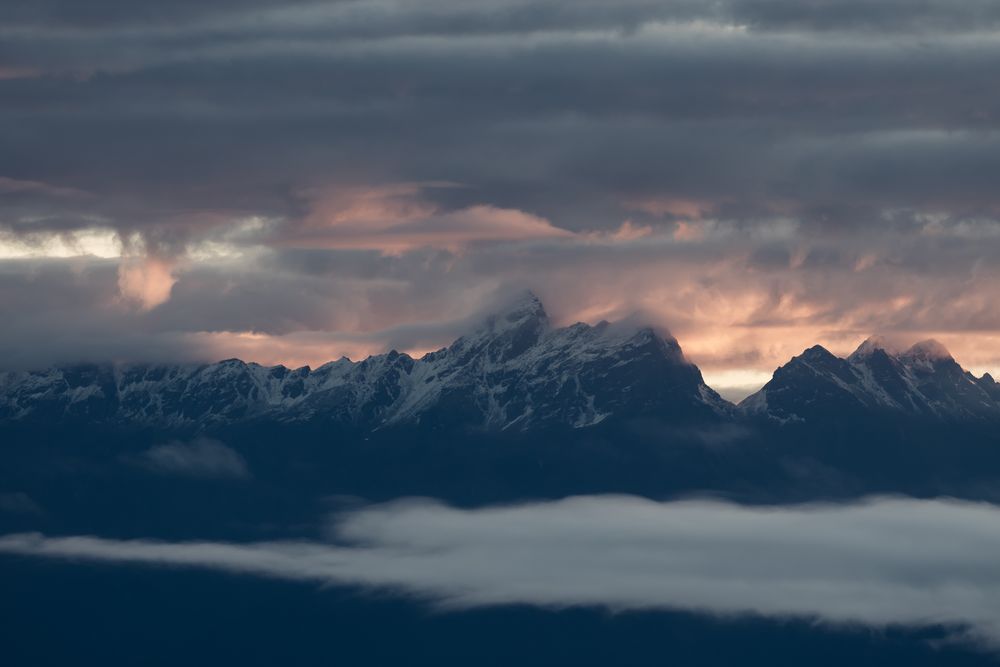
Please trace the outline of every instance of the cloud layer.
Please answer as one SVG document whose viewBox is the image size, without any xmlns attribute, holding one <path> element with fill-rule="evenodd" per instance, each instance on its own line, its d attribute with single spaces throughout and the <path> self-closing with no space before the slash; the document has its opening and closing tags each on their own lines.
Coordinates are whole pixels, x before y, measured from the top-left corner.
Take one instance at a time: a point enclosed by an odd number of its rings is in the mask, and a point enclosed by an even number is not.
<svg viewBox="0 0 1000 667">
<path fill-rule="evenodd" d="M 709 501 L 659 503 L 638 498 L 608 496 L 468 510 L 455 509 L 430 501 L 403 501 L 358 510 L 341 516 L 331 531 L 331 542 L 179 543 L 23 534 L 0 537 L 0 552 L 27 556 L 205 568 L 265 577 L 377 588 L 425 598 L 449 610 L 509 604 L 528 604 L 549 608 L 596 606 L 619 610 L 672 609 L 724 615 L 755 614 L 767 617 L 812 619 L 835 624 L 949 626 L 963 637 L 1000 648 L 1000 567 L 995 558 L 1000 542 L 995 527 L 1000 517 L 996 506 L 944 500 L 876 499 L 853 505 L 754 508 Z"/>
<path fill-rule="evenodd" d="M 758 377 L 816 341 L 845 352 L 874 331 L 943 339 L 967 366 L 1000 373 L 999 283 L 1000 205 L 994 175 L 1000 171 L 999 12 L 993 2 L 733 0 L 722 1 L 475 0 L 206 3 L 44 1 L 0 9 L 0 97 L 0 309 L 19 316 L 0 336 L 3 364 L 43 364 L 86 359 L 248 357 L 261 361 L 312 362 L 399 346 L 418 351 L 447 343 L 469 319 L 509 287 L 533 287 L 561 322 L 646 311 L 671 328 L 710 377 Z"/>
</svg>

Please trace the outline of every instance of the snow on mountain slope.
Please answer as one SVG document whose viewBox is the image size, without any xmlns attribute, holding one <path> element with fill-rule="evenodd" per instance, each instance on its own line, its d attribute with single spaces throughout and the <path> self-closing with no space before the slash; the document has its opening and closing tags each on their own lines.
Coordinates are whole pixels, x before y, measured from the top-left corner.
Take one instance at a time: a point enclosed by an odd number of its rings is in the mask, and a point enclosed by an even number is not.
<svg viewBox="0 0 1000 667">
<path fill-rule="evenodd" d="M 661 337 L 650 328 L 632 328 L 603 322 L 593 327 L 582 323 L 559 329 L 551 328 L 543 307 L 533 295 L 528 295 L 504 314 L 490 318 L 481 329 L 420 361 L 414 387 L 396 408 L 390 420 L 422 419 L 448 423 L 460 414 L 481 414 L 488 426 L 503 429 L 540 422 L 585 426 L 596 424 L 612 414 L 642 413 L 676 416 L 687 413 L 697 416 L 725 414 L 731 407 L 704 384 L 699 370 L 685 360 L 675 339 Z"/>
<path fill-rule="evenodd" d="M 952 421 L 975 420 L 1000 420 L 1000 386 L 989 375 L 978 379 L 960 366 L 939 341 L 927 340 L 900 351 L 880 337 L 871 337 L 846 359 L 841 359 L 819 346 L 811 348 L 778 369 L 769 383 L 757 393 L 744 400 L 738 407 L 744 414 L 769 417 L 784 422 L 814 419 L 847 418 L 863 413 L 899 414 Z"/>
<path fill-rule="evenodd" d="M 0 374 L 0 420 L 81 418 L 93 421 L 181 426 L 229 422 L 259 418 L 281 421 L 328 420 L 370 429 L 409 422 L 433 426 L 468 426 L 495 429 L 524 429 L 544 423 L 582 427 L 596 424 L 610 416 L 645 415 L 681 419 L 729 415 L 733 407 L 704 384 L 699 369 L 685 360 L 675 339 L 658 335 L 654 330 L 606 323 L 553 328 L 538 298 L 528 292 L 450 346 L 417 360 L 394 351 L 356 362 L 344 358 L 313 369 L 262 366 L 233 359 L 209 365 L 85 365 L 55 368 L 44 372 Z"/>
</svg>

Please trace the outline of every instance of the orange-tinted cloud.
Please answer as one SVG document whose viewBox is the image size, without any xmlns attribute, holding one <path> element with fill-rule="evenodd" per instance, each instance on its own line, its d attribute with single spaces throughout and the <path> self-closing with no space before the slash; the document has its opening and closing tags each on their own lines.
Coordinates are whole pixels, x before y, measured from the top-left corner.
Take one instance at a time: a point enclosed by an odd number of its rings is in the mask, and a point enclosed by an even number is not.
<svg viewBox="0 0 1000 667">
<path fill-rule="evenodd" d="M 396 184 L 369 188 L 343 188 L 308 192 L 313 208 L 300 224 L 291 226 L 283 244 L 304 247 L 378 250 L 388 255 L 429 247 L 457 250 L 472 243 L 494 241 L 514 241 L 549 238 L 567 238 L 573 236 L 573 232 L 553 226 L 547 219 L 520 210 L 481 204 L 453 210 L 444 210 L 421 196 L 427 184 Z"/>
<path fill-rule="evenodd" d="M 198 332 L 187 337 L 187 343 L 201 351 L 201 356 L 214 360 L 237 358 L 266 365 L 283 365 L 290 368 L 309 366 L 314 368 L 342 357 L 358 360 L 387 351 L 385 344 L 379 341 L 353 338 L 349 335 L 339 335 L 334 332 L 310 331 L 279 335 L 250 332 Z M 417 358 L 432 350 L 419 347 L 398 350 Z"/>
<path fill-rule="evenodd" d="M 177 280 L 173 274 L 173 264 L 165 259 L 147 257 L 135 259 L 123 259 L 118 268 L 118 284 L 121 296 L 124 301 L 143 310 L 150 310 L 168 301 L 173 287 Z"/>
</svg>

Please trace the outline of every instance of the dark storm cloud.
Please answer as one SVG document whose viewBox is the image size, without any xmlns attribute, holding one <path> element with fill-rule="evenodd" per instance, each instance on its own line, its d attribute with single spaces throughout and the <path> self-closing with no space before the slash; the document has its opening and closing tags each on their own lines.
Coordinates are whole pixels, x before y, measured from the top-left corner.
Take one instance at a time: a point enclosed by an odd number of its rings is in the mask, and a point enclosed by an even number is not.
<svg viewBox="0 0 1000 667">
<path fill-rule="evenodd" d="M 620 0 L 614 3 L 586 0 L 569 3 L 558 0 L 430 0 L 416 4 L 398 0 L 226 0 L 209 3 L 187 0 L 166 3 L 155 0 L 100 0 L 83 4 L 69 0 L 39 0 L 29 3 L 6 3 L 0 10 L 0 18 L 9 24 L 27 26 L 59 26 L 88 29 L 151 25 L 155 27 L 192 27 L 204 22 L 214 26 L 227 17 L 230 23 L 255 23 L 258 31 L 266 32 L 269 24 L 282 23 L 282 17 L 297 12 L 334 19 L 343 32 L 365 37 L 408 34 L 456 34 L 596 28 L 633 28 L 649 22 L 700 19 L 768 29 L 798 29 L 962 30 L 993 27 L 1000 17 L 996 4 L 987 0 L 964 0 L 960 4 L 943 0 L 770 0 Z M 249 14 L 254 20 L 240 21 Z"/>
<path fill-rule="evenodd" d="M 946 0 L 787 0 L 731 0 L 715 4 L 725 6 L 723 13 L 737 21 L 757 28 L 829 30 L 861 29 L 883 31 L 917 31 L 991 29 L 1000 22 L 1000 6 L 989 0 L 964 0 L 957 2 Z"/>
<path fill-rule="evenodd" d="M 293 0 L 216 0 L 210 3 L 199 0 L 174 0 L 170 3 L 146 0 L 92 0 L 83 4 L 72 0 L 39 0 L 30 2 L 6 2 L 0 6 L 0 20 L 9 25 L 44 27 L 63 26 L 90 29 L 102 27 L 149 23 L 162 24 L 180 24 L 230 13 L 270 7 L 277 7 L 295 4 Z"/>
<path fill-rule="evenodd" d="M 538 212 L 567 227 L 619 224 L 623 199 L 661 194 L 708 199 L 741 215 L 772 209 L 776 200 L 793 202 L 800 213 L 819 218 L 835 206 L 995 204 L 991 175 L 997 168 L 994 131 L 1000 102 L 996 75 L 1000 46 L 988 39 L 875 42 L 851 36 L 824 37 L 684 34 L 553 40 L 527 44 L 505 39 L 480 45 L 458 39 L 435 43 L 396 43 L 369 52 L 331 44 L 298 53 L 293 47 L 249 47 L 232 57 L 190 54 L 177 62 L 97 74 L 83 81 L 70 78 L 13 79 L 0 83 L 6 92 L 3 172 L 13 177 L 62 183 L 98 192 L 118 224 L 182 229 L 192 211 L 299 215 L 298 187 L 324 181 L 372 182 L 450 180 L 474 186 L 452 195 Z"/>
<path fill-rule="evenodd" d="M 44 253 L 54 236 L 71 247 L 87 229 L 115 235 L 125 260 L 0 259 L 0 308 L 20 316 L 0 333 L 5 366 L 79 358 L 201 358 L 249 353 L 237 335 L 284 336 L 290 348 L 357 354 L 393 346 L 424 349 L 447 343 L 502 291 L 516 284 L 539 290 L 558 320 L 653 311 L 690 346 L 720 327 L 745 327 L 748 334 L 728 346 L 707 342 L 698 359 L 723 365 L 741 358 L 768 366 L 812 336 L 844 343 L 873 329 L 1000 332 L 994 307 L 1000 164 L 1000 44 L 995 36 L 1000 10 L 993 2 L 735 0 L 719 1 L 476 0 L 208 3 L 42 1 L 0 4 L 0 257 Z"/>
</svg>

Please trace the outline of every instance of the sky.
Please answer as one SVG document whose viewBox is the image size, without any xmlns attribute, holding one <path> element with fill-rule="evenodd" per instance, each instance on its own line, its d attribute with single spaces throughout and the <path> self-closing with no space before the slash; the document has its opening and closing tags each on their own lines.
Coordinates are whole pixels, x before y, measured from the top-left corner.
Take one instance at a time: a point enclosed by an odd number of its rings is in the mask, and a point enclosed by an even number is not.
<svg viewBox="0 0 1000 667">
<path fill-rule="evenodd" d="M 541 297 L 556 325 L 640 315 L 673 333 L 713 387 L 735 393 L 764 384 L 773 369 L 815 343 L 846 355 L 871 333 L 941 340 L 966 368 L 1000 375 L 1000 35 L 1000 4 L 984 0 L 422 0 L 249 1 L 37 0 L 0 5 L 0 367 L 31 368 L 76 361 L 184 361 L 234 358 L 295 366 L 398 349 L 416 354 L 446 345 L 514 290 L 531 289 Z"/>
</svg>

